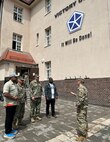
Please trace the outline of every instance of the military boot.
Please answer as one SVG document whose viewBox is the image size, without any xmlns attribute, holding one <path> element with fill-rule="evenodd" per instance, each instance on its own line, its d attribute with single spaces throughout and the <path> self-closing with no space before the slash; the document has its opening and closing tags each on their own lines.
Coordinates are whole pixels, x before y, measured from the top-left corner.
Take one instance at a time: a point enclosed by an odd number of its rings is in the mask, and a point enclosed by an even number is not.
<svg viewBox="0 0 110 142">
<path fill-rule="evenodd" d="M 80 136 L 76 138 L 76 141 L 84 142 L 82 141 L 86 140 L 86 137 L 82 136 Z"/>
<path fill-rule="evenodd" d="M 18 129 L 19 128 L 18 125 L 18 119 L 14 119 L 13 124 L 12 125 L 13 129 Z"/>
<path fill-rule="evenodd" d="M 35 118 L 40 121 L 42 120 L 42 118 L 38 116 Z"/>
<path fill-rule="evenodd" d="M 34 123 L 35 123 L 35 119 L 33 118 L 31 118 L 31 122 Z"/>
</svg>

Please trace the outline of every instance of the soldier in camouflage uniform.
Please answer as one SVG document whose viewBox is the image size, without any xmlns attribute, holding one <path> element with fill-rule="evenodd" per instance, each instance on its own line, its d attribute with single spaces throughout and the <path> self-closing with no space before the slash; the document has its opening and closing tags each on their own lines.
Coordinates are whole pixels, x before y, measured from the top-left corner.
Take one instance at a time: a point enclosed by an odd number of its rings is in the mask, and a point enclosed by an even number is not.
<svg viewBox="0 0 110 142">
<path fill-rule="evenodd" d="M 25 72 L 23 76 L 24 80 L 24 82 L 25 88 L 29 88 L 29 76 L 28 72 Z"/>
<path fill-rule="evenodd" d="M 88 126 L 87 117 L 88 100 L 88 93 L 87 89 L 84 85 L 84 79 L 79 79 L 77 83 L 79 87 L 78 86 L 77 101 L 77 105 L 76 103 L 77 107 L 77 121 L 78 127 L 77 132 L 78 136 L 76 140 L 79 141 L 84 141 L 86 139 L 87 135 Z"/>
<path fill-rule="evenodd" d="M 40 76 L 36 75 L 34 76 L 34 80 L 30 82 L 30 86 L 31 92 L 30 97 L 31 103 L 30 101 L 31 109 L 31 113 L 30 111 L 31 118 L 31 122 L 34 123 L 36 119 L 39 120 L 41 120 L 40 115 L 39 117 L 40 113 L 41 101 L 42 91 L 42 87 L 39 81 L 39 77 Z"/>
<path fill-rule="evenodd" d="M 20 78 L 19 76 L 17 86 L 18 90 L 19 104 L 16 109 L 16 111 L 13 123 L 13 127 L 18 128 L 20 124 L 21 126 L 22 124 L 22 120 L 24 116 L 25 110 L 25 104 L 27 96 L 26 95 L 26 91 L 24 87 L 24 80 L 21 76 Z"/>
</svg>

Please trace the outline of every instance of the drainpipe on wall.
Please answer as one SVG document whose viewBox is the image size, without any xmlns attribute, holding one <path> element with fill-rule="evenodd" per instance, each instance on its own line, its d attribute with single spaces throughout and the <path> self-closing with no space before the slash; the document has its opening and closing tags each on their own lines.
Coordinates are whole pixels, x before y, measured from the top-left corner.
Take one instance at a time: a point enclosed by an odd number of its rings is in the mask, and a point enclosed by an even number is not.
<svg viewBox="0 0 110 142">
<path fill-rule="evenodd" d="M 3 7 L 4 0 L 1 0 L 0 3 L 0 26 L 1 26 L 2 22 L 2 19 Z M 0 28 L 1 28 L 1 27 L 0 27 Z"/>
<path fill-rule="evenodd" d="M 1 0 L 0 3 L 0 49 L 1 47 L 1 32 L 2 20 L 3 10 L 3 6 L 4 0 Z"/>
</svg>

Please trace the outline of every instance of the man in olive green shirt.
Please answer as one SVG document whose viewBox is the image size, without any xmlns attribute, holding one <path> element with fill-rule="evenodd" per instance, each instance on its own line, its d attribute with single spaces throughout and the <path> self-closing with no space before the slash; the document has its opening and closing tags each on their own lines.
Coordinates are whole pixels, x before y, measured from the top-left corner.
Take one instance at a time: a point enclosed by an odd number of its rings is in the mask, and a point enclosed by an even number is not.
<svg viewBox="0 0 110 142">
<path fill-rule="evenodd" d="M 23 77 L 20 76 L 18 79 L 17 88 L 18 88 L 18 92 L 19 102 L 18 101 L 19 104 L 17 106 L 15 115 L 13 125 L 15 129 L 18 129 L 19 125 L 24 125 L 22 122 L 23 116 L 24 118 L 25 108 L 25 103 L 27 98 L 26 94 L 26 90 L 24 86 L 24 81 Z"/>
<path fill-rule="evenodd" d="M 77 100 L 76 104 L 77 108 L 77 126 L 78 124 L 77 132 L 78 138 L 77 136 L 76 141 L 83 141 L 87 138 L 88 126 L 87 116 L 88 102 L 88 91 L 84 84 L 84 79 L 81 79 L 81 78 L 77 80 L 78 90 L 77 94 L 76 94 L 72 92 L 71 93 L 75 95 L 76 95 Z"/>
<path fill-rule="evenodd" d="M 84 85 L 84 79 L 80 79 L 79 81 L 78 79 L 78 88 L 77 103 L 77 121 L 78 127 L 77 131 L 78 137 L 76 140 L 78 141 L 82 140 L 82 141 L 86 139 L 87 138 L 88 126 L 87 116 L 88 102 L 88 91 L 86 87 Z"/>
<path fill-rule="evenodd" d="M 17 133 L 17 130 L 13 130 L 12 128 L 12 124 L 14 117 L 16 109 L 16 107 L 18 103 L 18 90 L 16 85 L 17 81 L 17 75 L 14 73 L 13 73 L 9 75 L 10 79 L 10 80 L 4 84 L 3 90 L 4 100 L 4 105 L 6 109 L 6 113 L 5 124 L 5 132 L 4 136 L 5 138 L 9 138 L 10 139 L 15 137 L 15 133 Z"/>
<path fill-rule="evenodd" d="M 42 91 L 42 87 L 39 81 L 39 77 L 40 76 L 36 75 L 34 76 L 34 80 L 30 82 L 31 94 L 30 93 L 31 103 L 30 101 L 31 105 L 30 103 L 31 107 L 31 113 L 30 111 L 31 118 L 31 122 L 34 123 L 35 121 L 35 119 L 40 120 L 41 120 L 40 115 L 39 117 L 40 113 L 41 101 Z"/>
</svg>

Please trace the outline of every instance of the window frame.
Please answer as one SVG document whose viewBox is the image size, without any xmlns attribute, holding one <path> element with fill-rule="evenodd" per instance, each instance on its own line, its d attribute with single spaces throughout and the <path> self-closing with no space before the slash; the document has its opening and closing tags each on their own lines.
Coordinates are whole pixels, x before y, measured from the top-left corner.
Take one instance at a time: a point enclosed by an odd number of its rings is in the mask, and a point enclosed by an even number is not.
<svg viewBox="0 0 110 142">
<path fill-rule="evenodd" d="M 14 5 L 13 14 L 13 20 L 18 22 L 21 23 L 23 22 L 23 8 L 22 8 L 18 6 Z M 21 10 L 21 14 L 20 12 Z M 15 17 L 16 15 L 16 19 Z M 15 9 L 16 9 L 16 10 L 15 11 Z"/>
<path fill-rule="evenodd" d="M 45 29 L 45 45 L 46 47 L 51 46 L 51 26 Z"/>
<path fill-rule="evenodd" d="M 45 62 L 46 73 L 46 77 L 48 80 L 50 76 L 51 78 L 51 61 L 47 61 L 49 62 Z"/>
<path fill-rule="evenodd" d="M 22 51 L 22 38 L 24 37 L 23 36 L 15 33 L 13 33 L 13 38 L 12 38 L 12 50 L 16 50 L 16 51 Z M 14 44 L 15 44 L 15 47 L 14 47 Z M 14 48 L 13 47 L 14 47 Z M 15 49 L 14 49 L 15 48 Z"/>
<path fill-rule="evenodd" d="M 50 13 L 51 11 L 51 0 L 45 0 L 45 8 L 46 14 Z"/>
<path fill-rule="evenodd" d="M 36 47 L 39 46 L 39 33 L 36 33 Z"/>
</svg>

